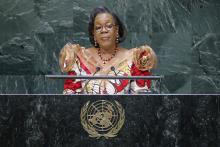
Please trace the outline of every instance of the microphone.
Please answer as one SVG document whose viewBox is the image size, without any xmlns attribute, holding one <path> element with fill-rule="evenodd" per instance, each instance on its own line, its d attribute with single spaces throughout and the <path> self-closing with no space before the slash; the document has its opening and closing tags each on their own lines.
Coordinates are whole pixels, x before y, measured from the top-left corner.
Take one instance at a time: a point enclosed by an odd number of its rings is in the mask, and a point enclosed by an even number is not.
<svg viewBox="0 0 220 147">
<path fill-rule="evenodd" d="M 113 66 L 111 66 L 111 70 L 113 71 L 116 76 L 117 76 L 117 74 L 115 70 L 115 67 Z"/>
<path fill-rule="evenodd" d="M 93 76 L 102 69 L 100 67 L 96 67 L 96 71 L 94 72 L 92 76 Z"/>
<path fill-rule="evenodd" d="M 116 70 L 114 66 L 111 66 L 111 71 L 113 71 L 116 77 L 117 76 L 119 75 L 116 73 Z M 118 80 L 120 84 L 121 86 L 121 80 Z M 117 79 L 115 79 L 115 83 L 117 83 Z"/>
<path fill-rule="evenodd" d="M 100 67 L 96 67 L 96 71 L 91 75 L 93 76 L 102 69 Z M 83 90 L 84 92 L 86 87 L 87 86 L 91 79 L 89 79 L 85 84 Z"/>
</svg>

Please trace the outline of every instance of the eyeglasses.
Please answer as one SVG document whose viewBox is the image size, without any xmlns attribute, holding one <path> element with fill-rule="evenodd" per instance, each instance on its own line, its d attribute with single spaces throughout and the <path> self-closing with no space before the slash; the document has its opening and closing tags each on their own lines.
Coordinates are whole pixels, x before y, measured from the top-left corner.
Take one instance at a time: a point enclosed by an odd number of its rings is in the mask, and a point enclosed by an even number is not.
<svg viewBox="0 0 220 147">
<path fill-rule="evenodd" d="M 95 30 L 98 34 L 99 33 L 103 30 L 104 27 L 106 29 L 104 30 L 111 31 L 112 30 L 114 26 L 117 26 L 114 24 L 106 24 L 102 26 L 101 25 L 99 26 L 95 26 Z"/>
</svg>

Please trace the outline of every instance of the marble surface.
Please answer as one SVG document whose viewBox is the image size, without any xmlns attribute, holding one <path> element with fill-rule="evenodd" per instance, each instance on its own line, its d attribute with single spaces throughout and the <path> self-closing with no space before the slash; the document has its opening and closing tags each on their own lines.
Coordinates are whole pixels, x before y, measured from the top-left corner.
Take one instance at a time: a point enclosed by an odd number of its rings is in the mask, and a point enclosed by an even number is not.
<svg viewBox="0 0 220 147">
<path fill-rule="evenodd" d="M 154 72 L 155 75 L 165 75 L 162 86 L 162 93 L 185 93 L 189 94 L 196 93 L 220 93 L 220 14 L 220 0 L 214 0 L 136 0 L 135 2 L 132 0 L 111 0 L 98 0 L 94 1 L 88 0 L 61 0 L 15 0 L 0 0 L 0 84 L 0 94 L 29 94 L 27 93 L 43 94 L 52 93 L 57 94 L 62 93 L 63 81 L 59 81 L 49 80 L 44 78 L 44 74 L 61 74 L 58 65 L 58 55 L 60 50 L 67 42 L 78 43 L 86 47 L 90 47 L 87 29 L 89 14 L 94 7 L 101 5 L 106 6 L 117 14 L 125 24 L 128 32 L 126 41 L 121 46 L 131 48 L 148 43 L 155 51 L 159 60 L 158 68 Z"/>
<path fill-rule="evenodd" d="M 211 96 L 205 95 L 155 95 L 145 96 L 141 95 L 125 96 L 108 96 L 77 95 L 73 96 L 51 95 L 4 95 L 0 95 L 0 145 L 6 147 L 16 147 L 20 146 L 29 147 L 100 147 L 110 147 L 114 146 L 121 147 L 180 147 L 218 147 L 220 144 L 220 97 L 216 95 Z M 83 105 L 88 101 L 102 100 L 101 99 L 112 101 L 117 100 L 125 110 L 125 122 L 117 137 L 108 139 L 103 138 L 97 139 L 88 137 L 88 133 L 84 130 L 80 122 L 80 111 Z"/>
</svg>

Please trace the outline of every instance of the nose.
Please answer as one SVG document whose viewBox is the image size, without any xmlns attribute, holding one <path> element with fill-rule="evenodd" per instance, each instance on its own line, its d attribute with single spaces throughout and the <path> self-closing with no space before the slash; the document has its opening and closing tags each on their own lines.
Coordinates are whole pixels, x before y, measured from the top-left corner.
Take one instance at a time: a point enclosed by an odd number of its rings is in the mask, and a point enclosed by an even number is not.
<svg viewBox="0 0 220 147">
<path fill-rule="evenodd" d="M 104 33 L 107 32 L 108 32 L 108 31 L 105 26 L 102 26 L 101 33 L 104 32 Z"/>
</svg>

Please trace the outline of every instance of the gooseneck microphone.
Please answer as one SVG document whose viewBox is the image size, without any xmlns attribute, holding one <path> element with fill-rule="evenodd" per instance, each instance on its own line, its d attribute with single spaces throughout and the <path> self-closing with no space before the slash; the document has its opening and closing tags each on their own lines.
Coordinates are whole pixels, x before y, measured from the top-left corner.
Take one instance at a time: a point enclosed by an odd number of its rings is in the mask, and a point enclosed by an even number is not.
<svg viewBox="0 0 220 147">
<path fill-rule="evenodd" d="M 111 66 L 111 71 L 113 71 L 116 77 L 117 76 L 119 75 L 116 73 L 116 70 L 114 66 Z M 118 80 L 120 84 L 121 86 L 121 80 Z M 115 79 L 115 83 L 117 83 L 117 79 Z"/>
<path fill-rule="evenodd" d="M 111 66 L 111 72 L 112 70 L 117 77 L 117 74 L 115 70 L 115 67 L 113 66 Z"/>
<path fill-rule="evenodd" d="M 93 76 L 102 69 L 100 67 L 96 67 L 96 70 L 93 74 Z"/>
</svg>

